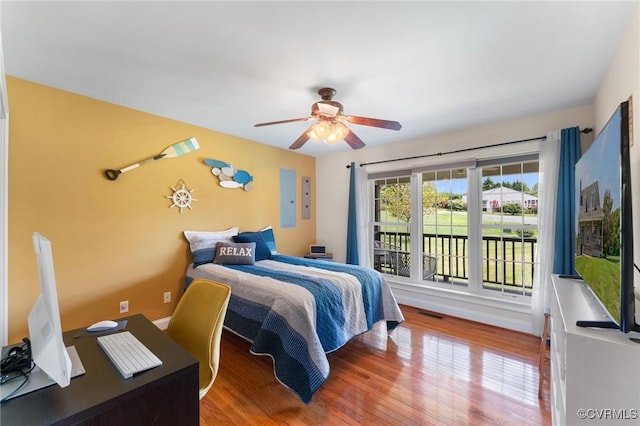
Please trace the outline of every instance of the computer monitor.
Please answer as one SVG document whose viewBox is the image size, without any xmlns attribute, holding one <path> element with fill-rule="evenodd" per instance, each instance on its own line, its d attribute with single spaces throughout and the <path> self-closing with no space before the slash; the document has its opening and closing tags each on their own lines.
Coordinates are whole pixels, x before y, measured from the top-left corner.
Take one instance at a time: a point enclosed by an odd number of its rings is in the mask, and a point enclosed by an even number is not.
<svg viewBox="0 0 640 426">
<path fill-rule="evenodd" d="M 52 255 L 51 244 L 47 238 L 36 232 L 33 236 L 33 243 L 37 261 L 40 284 L 40 293 L 28 317 L 28 325 L 33 359 L 36 365 L 60 386 L 65 387 L 69 385 L 71 377 L 72 364 L 63 340 Z"/>
<path fill-rule="evenodd" d="M 34 233 L 33 240 L 37 263 L 40 285 L 40 293 L 33 306 L 28 317 L 28 324 L 30 341 L 29 346 L 35 367 L 31 369 L 26 368 L 11 377 L 3 377 L 0 387 L 0 401 L 4 401 L 56 384 L 62 387 L 69 386 L 71 378 L 84 374 L 85 370 L 75 347 L 71 346 L 65 348 L 62 331 L 56 286 L 51 245 L 50 241 L 38 233 Z M 5 347 L 1 349 L 3 359 L 14 347 Z M 26 338 L 22 340 L 28 342 Z"/>
</svg>

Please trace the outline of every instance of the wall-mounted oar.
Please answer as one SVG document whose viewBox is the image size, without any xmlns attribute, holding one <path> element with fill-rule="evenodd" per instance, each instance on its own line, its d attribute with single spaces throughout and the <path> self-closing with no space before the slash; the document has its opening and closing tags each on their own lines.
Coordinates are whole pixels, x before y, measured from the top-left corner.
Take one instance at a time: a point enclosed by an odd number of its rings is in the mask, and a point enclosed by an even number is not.
<svg viewBox="0 0 640 426">
<path fill-rule="evenodd" d="M 116 180 L 120 174 L 121 174 L 139 167 L 147 163 L 155 161 L 164 158 L 173 158 L 178 157 L 199 149 L 198 141 L 193 137 L 174 144 L 168 147 L 159 154 L 155 156 L 135 164 L 130 165 L 119 170 L 107 169 L 104 173 L 109 180 Z"/>
</svg>

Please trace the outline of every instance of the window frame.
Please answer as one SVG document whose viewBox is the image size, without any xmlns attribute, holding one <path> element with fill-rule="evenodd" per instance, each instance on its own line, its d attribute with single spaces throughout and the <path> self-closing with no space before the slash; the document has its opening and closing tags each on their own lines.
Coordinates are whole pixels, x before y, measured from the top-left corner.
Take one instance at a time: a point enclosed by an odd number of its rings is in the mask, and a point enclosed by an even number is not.
<svg viewBox="0 0 640 426">
<path fill-rule="evenodd" d="M 470 160 L 442 162 L 425 166 L 418 166 L 411 169 L 403 168 L 368 174 L 367 178 L 370 206 L 375 207 L 372 203 L 376 179 L 409 176 L 411 191 L 411 221 L 409 225 L 411 240 L 420 237 L 419 242 L 423 240 L 422 189 L 424 172 L 467 168 L 467 235 L 469 247 L 468 263 L 469 271 L 468 286 L 452 289 L 435 285 L 423 279 L 422 243 L 410 246 L 410 256 L 411 262 L 410 277 L 384 274 L 386 278 L 407 285 L 436 290 L 449 291 L 496 300 L 511 302 L 523 305 L 531 305 L 533 288 L 531 294 L 513 293 L 485 288 L 483 276 L 483 259 L 482 234 L 485 227 L 482 222 L 482 186 L 483 182 L 482 171 L 485 166 L 520 164 L 534 161 L 538 163 L 539 174 L 539 156 L 537 152 L 515 154 L 508 157 L 489 157 L 478 160 Z M 376 225 L 374 208 L 369 208 L 369 231 L 372 236 Z M 533 259 L 533 269 L 538 267 L 537 257 Z M 373 257 L 373 242 L 370 243 L 369 251 Z M 538 230 L 538 222 L 533 228 Z"/>
</svg>

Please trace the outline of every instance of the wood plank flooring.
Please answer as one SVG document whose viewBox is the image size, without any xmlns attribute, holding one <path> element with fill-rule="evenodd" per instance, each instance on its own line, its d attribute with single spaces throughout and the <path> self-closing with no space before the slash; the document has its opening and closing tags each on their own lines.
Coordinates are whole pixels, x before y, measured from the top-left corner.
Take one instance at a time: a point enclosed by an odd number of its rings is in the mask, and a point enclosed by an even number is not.
<svg viewBox="0 0 640 426">
<path fill-rule="evenodd" d="M 538 362 L 539 338 L 524 334 L 442 315 L 435 315 L 409 306 L 401 306 L 406 320 L 388 338 L 382 323 L 328 356 L 332 373 L 307 406 L 274 378 L 271 357 L 250 355 L 248 342 L 225 330 L 221 345 L 221 365 L 216 382 L 200 404 L 200 425 L 332 425 L 336 424 L 353 425 L 551 425 L 548 379 L 545 381 L 544 400 L 538 399 Z"/>
</svg>

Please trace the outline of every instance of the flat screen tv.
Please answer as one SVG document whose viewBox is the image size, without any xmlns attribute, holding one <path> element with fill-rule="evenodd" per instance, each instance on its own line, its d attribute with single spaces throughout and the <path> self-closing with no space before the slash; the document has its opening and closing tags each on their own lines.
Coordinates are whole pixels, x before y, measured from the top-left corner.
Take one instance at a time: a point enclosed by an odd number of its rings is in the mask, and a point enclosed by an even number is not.
<svg viewBox="0 0 640 426">
<path fill-rule="evenodd" d="M 578 321 L 577 326 L 607 328 L 618 328 L 623 332 L 640 331 L 635 319 L 635 304 L 633 274 L 634 263 L 633 250 L 633 230 L 631 176 L 629 152 L 630 142 L 629 102 L 623 102 L 618 108 L 589 148 L 577 162 L 575 168 L 576 201 L 575 218 L 575 265 L 576 271 L 608 313 L 602 320 L 590 320 Z"/>
</svg>

